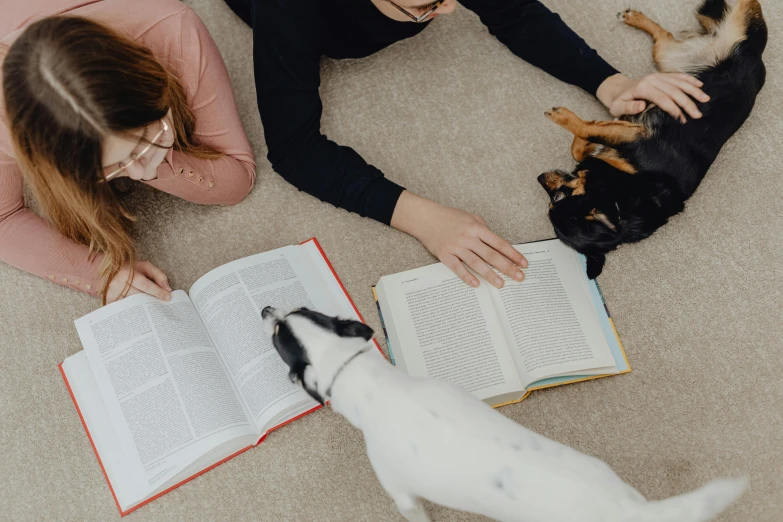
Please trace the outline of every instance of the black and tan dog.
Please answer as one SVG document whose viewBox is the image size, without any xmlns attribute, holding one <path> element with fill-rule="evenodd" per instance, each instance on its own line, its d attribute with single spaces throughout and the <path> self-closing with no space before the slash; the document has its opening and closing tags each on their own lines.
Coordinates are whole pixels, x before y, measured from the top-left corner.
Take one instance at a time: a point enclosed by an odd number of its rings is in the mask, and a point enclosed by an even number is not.
<svg viewBox="0 0 783 522">
<path fill-rule="evenodd" d="M 695 191 L 724 144 L 746 120 L 765 81 L 765 67 L 761 59 L 767 40 L 767 29 L 758 0 L 740 0 L 731 8 L 725 0 L 704 0 L 696 15 L 703 30 L 681 41 L 638 11 L 628 10 L 619 15 L 625 23 L 649 33 L 654 38 L 653 57 L 659 71 L 690 73 L 701 79 L 710 101 L 697 104 L 704 117 L 681 123 L 654 105 L 640 115 L 613 121 L 584 121 L 566 108 L 553 108 L 546 116 L 573 134 L 572 154 L 578 164 L 573 173 L 555 171 L 541 174 L 538 179 L 551 197 L 549 217 L 560 240 L 588 257 L 588 277 L 596 278 L 602 271 L 606 254 L 622 243 L 633 242 L 646 238 L 684 208 L 684 203 Z"/>
</svg>

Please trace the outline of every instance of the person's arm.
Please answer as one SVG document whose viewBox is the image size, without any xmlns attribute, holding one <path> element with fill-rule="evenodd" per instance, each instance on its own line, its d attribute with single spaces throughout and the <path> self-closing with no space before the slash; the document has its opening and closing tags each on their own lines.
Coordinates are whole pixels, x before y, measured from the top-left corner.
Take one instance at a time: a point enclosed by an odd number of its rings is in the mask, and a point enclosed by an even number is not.
<svg viewBox="0 0 783 522">
<path fill-rule="evenodd" d="M 709 97 L 699 89 L 701 82 L 689 75 L 658 73 L 636 80 L 631 79 L 621 74 L 598 55 L 586 42 L 567 26 L 557 14 L 552 12 L 538 0 L 459 0 L 463 5 L 476 13 L 489 30 L 516 55 L 560 80 L 579 87 L 598 98 L 614 116 L 639 113 L 647 106 L 643 99 L 654 103 L 675 117 L 684 120 L 683 110 L 695 119 L 702 115 L 690 96 L 700 101 L 708 101 Z"/>
<path fill-rule="evenodd" d="M 523 276 L 516 266 L 526 266 L 524 259 L 509 243 L 492 233 L 482 219 L 464 211 L 443 206 L 405 191 L 398 185 L 386 179 L 378 169 L 366 163 L 355 150 L 329 141 L 320 131 L 322 107 L 318 89 L 320 82 L 320 54 L 310 40 L 315 36 L 303 32 L 300 26 L 292 22 L 287 13 L 278 2 L 264 0 L 254 3 L 254 47 L 255 75 L 259 109 L 269 150 L 268 157 L 275 170 L 296 187 L 326 202 L 395 227 L 416 237 L 434 254 L 466 282 L 477 287 L 478 281 L 464 266 L 469 266 L 497 286 L 502 286 L 502 280 L 491 271 L 489 264 L 520 281 Z"/>
<path fill-rule="evenodd" d="M 601 58 L 586 42 L 564 23 L 558 14 L 552 12 L 538 0 L 460 0 L 461 4 L 476 13 L 492 35 L 504 44 L 515 54 L 527 62 L 541 69 L 564 82 L 577 86 L 594 95 L 603 81 L 619 72 Z"/>
<path fill-rule="evenodd" d="M 94 295 L 100 291 L 98 272 L 100 257 L 91 262 L 88 258 L 88 249 L 69 240 L 60 234 L 45 221 L 24 206 L 23 187 L 23 178 L 18 166 L 13 160 L 0 158 L 0 260 L 12 266 L 64 286 Z"/>
<path fill-rule="evenodd" d="M 0 198 L 0 261 L 63 286 L 93 295 L 98 296 L 101 289 L 99 266 L 102 258 L 100 254 L 90 261 L 88 248 L 66 238 L 45 221 L 24 206 L 23 179 L 20 169 L 14 160 L 0 153 Z M 135 264 L 135 272 L 129 294 L 143 292 L 168 301 L 171 289 L 163 272 L 149 262 L 140 261 Z M 112 302 L 122 297 L 131 270 L 126 266 L 111 282 L 106 294 L 107 302 Z"/>
<path fill-rule="evenodd" d="M 279 1 L 263 0 L 255 3 L 253 17 L 255 78 L 258 104 L 268 150 L 268 158 L 276 172 L 297 188 L 333 205 L 386 224 L 390 223 L 395 206 L 403 188 L 383 176 L 382 171 L 367 163 L 354 149 L 331 142 L 320 130 L 322 105 L 319 93 L 320 79 L 320 54 L 317 44 L 311 41 L 316 36 L 307 32 L 300 21 L 294 21 Z"/>
<path fill-rule="evenodd" d="M 204 24 L 192 9 L 186 8 L 180 15 L 180 42 L 181 80 L 196 121 L 194 137 L 198 142 L 211 146 L 225 155 L 217 159 L 199 159 L 171 150 L 157 171 L 158 177 L 146 183 L 158 189 L 196 203 L 211 204 L 234 204 L 240 202 L 249 192 L 254 184 L 256 167 L 253 153 L 243 128 L 236 106 L 230 79 L 221 55 Z"/>
</svg>

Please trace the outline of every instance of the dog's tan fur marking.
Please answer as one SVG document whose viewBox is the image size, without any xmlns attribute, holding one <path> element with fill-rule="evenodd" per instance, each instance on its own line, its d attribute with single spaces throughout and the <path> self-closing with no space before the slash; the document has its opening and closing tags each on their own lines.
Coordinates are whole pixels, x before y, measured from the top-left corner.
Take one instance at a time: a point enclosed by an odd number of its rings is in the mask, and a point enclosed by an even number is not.
<svg viewBox="0 0 783 522">
<path fill-rule="evenodd" d="M 615 149 L 599 144 L 592 143 L 580 137 L 574 137 L 571 149 L 572 155 L 577 162 L 582 162 L 588 157 L 594 157 L 602 160 L 614 167 L 624 172 L 631 174 L 637 173 L 637 169 L 629 162 L 620 156 L 619 152 Z"/>
<path fill-rule="evenodd" d="M 571 195 L 574 196 L 581 195 L 585 195 L 585 188 L 584 188 L 587 171 L 583 170 L 578 172 L 578 177 L 565 183 L 565 185 L 572 189 Z"/>
<path fill-rule="evenodd" d="M 589 154 L 590 148 L 593 144 L 582 138 L 575 136 L 572 143 L 571 152 L 574 159 L 578 162 L 582 162 Z"/>
<path fill-rule="evenodd" d="M 700 14 L 696 14 L 696 17 L 706 33 L 709 34 L 714 34 L 719 26 L 718 22 L 714 19 Z"/>
<path fill-rule="evenodd" d="M 654 40 L 653 53 L 653 59 L 657 67 L 661 70 L 661 61 L 667 50 L 672 45 L 678 43 L 672 34 L 664 29 L 659 25 L 644 14 L 638 11 L 628 9 L 623 14 L 623 22 L 630 26 L 634 27 L 650 34 Z"/>
<path fill-rule="evenodd" d="M 629 162 L 625 158 L 621 157 L 617 150 L 609 147 L 603 147 L 592 156 L 599 159 L 600 159 L 615 168 L 629 174 L 636 174 L 637 172 L 636 168 Z"/>
<path fill-rule="evenodd" d="M 720 24 L 706 16 L 696 15 L 706 33 L 694 35 L 681 41 L 677 41 L 667 32 L 640 12 L 628 10 L 622 15 L 626 24 L 640 29 L 652 35 L 655 41 L 653 55 L 656 65 L 661 72 L 676 72 L 696 74 L 716 65 L 729 56 L 737 45 L 746 39 L 746 30 L 749 21 L 762 16 L 759 0 L 739 0 Z"/>
<path fill-rule="evenodd" d="M 594 208 L 586 217 L 586 219 L 591 221 L 595 220 L 600 222 L 606 226 L 610 229 L 614 231 L 616 230 L 616 226 L 612 223 L 606 215 L 598 211 Z"/>
<path fill-rule="evenodd" d="M 622 120 L 604 121 L 584 121 L 568 109 L 560 107 L 554 109 L 544 114 L 551 120 L 567 130 L 577 137 L 587 141 L 599 141 L 613 145 L 617 145 L 633 142 L 645 136 L 647 132 L 643 125 Z M 574 145 L 572 143 L 572 154 Z"/>
</svg>

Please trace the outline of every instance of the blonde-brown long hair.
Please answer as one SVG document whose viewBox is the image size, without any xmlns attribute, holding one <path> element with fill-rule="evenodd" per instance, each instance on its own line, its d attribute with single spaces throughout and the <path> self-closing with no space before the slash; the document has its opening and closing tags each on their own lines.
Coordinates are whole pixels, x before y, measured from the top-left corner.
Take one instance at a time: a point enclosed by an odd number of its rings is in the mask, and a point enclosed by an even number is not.
<svg viewBox="0 0 783 522">
<path fill-rule="evenodd" d="M 123 205 L 113 184 L 102 182 L 102 146 L 106 135 L 127 133 L 144 127 L 164 117 L 170 108 L 176 137 L 174 149 L 198 158 L 212 159 L 221 156 L 219 152 L 194 140 L 195 119 L 181 84 L 147 49 L 97 22 L 75 16 L 52 16 L 31 24 L 7 50 L 2 70 L 6 115 L 18 161 L 42 209 L 48 218 L 65 237 L 89 247 L 90 259 L 103 254 L 100 264 L 101 291 L 105 305 L 108 284 L 126 264 L 130 266 L 131 274 L 121 295 L 126 295 L 130 288 L 136 251 L 128 229 L 134 218 Z"/>
</svg>

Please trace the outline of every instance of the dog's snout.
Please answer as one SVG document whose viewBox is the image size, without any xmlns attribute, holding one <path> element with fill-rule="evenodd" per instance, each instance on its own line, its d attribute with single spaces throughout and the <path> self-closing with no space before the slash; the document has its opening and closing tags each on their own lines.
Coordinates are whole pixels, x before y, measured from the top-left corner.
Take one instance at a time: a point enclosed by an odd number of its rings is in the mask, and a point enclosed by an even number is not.
<svg viewBox="0 0 783 522">
<path fill-rule="evenodd" d="M 263 308 L 261 313 L 262 319 L 266 319 L 274 315 L 275 313 L 275 308 L 271 306 L 265 306 L 267 307 Z"/>
</svg>

